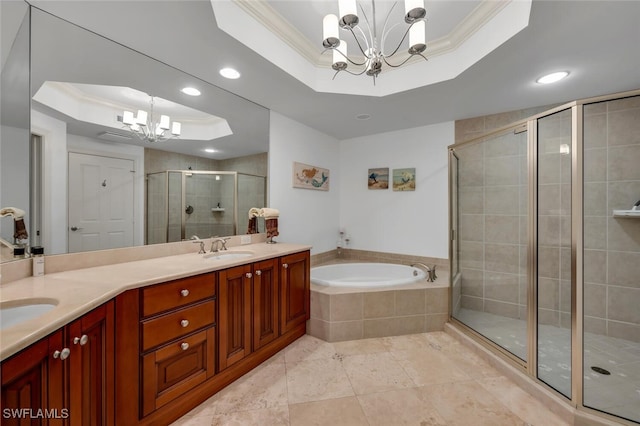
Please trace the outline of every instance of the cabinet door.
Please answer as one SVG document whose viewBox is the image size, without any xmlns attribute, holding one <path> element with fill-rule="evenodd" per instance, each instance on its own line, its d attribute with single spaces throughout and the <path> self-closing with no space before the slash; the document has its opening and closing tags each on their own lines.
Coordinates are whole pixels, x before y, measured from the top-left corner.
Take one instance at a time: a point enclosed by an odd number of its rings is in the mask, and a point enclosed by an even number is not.
<svg viewBox="0 0 640 426">
<path fill-rule="evenodd" d="M 284 334 L 309 319 L 310 313 L 310 256 L 309 252 L 303 252 L 282 257 L 280 261 L 281 286 L 280 325 L 280 332 Z"/>
<path fill-rule="evenodd" d="M 142 357 L 142 377 L 143 381 L 142 404 L 143 416 L 148 415 L 158 408 L 184 395 L 193 388 L 214 375 L 214 353 L 215 349 L 214 328 L 207 329 L 168 344 Z"/>
<path fill-rule="evenodd" d="M 241 360 L 251 352 L 251 295 L 252 269 L 250 264 L 224 270 L 219 273 L 219 320 L 218 324 L 219 342 L 219 369 L 222 370 Z"/>
<path fill-rule="evenodd" d="M 113 393 L 114 371 L 114 312 L 113 303 L 109 302 L 85 315 L 67 326 L 67 346 L 71 349 L 69 378 L 70 388 L 70 415 L 71 425 L 85 426 L 90 425 L 106 425 L 114 423 L 114 397 Z"/>
<path fill-rule="evenodd" d="M 60 330 L 41 340 L 2 363 L 0 370 L 2 381 L 1 397 L 2 419 L 2 425 L 66 425 L 69 409 L 67 402 L 68 393 L 64 375 L 67 368 L 67 359 L 59 359 L 63 349 L 63 332 Z M 54 353 L 58 351 L 55 358 Z"/>
<path fill-rule="evenodd" d="M 277 265 L 277 259 L 273 259 L 255 263 L 253 271 L 253 349 L 256 350 L 274 340 L 279 336 L 279 320 L 278 316 L 279 308 L 279 277 Z"/>
</svg>

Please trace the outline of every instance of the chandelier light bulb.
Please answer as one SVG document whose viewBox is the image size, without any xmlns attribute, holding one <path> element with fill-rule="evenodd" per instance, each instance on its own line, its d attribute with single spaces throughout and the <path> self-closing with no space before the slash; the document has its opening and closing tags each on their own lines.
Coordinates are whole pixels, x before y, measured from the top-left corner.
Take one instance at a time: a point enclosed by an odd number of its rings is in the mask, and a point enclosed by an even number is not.
<svg viewBox="0 0 640 426">
<path fill-rule="evenodd" d="M 333 51 L 333 63 L 332 68 L 337 71 L 346 69 L 348 65 L 346 60 L 347 54 L 347 42 L 340 40 L 338 40 L 338 45 Z"/>
<path fill-rule="evenodd" d="M 173 122 L 172 127 L 171 133 L 175 136 L 179 136 L 181 133 L 181 123 L 179 122 Z"/>
<path fill-rule="evenodd" d="M 419 21 L 413 23 L 409 31 L 409 45 L 410 43 L 409 52 L 411 55 L 423 52 L 426 48 L 425 21 Z"/>
<path fill-rule="evenodd" d="M 414 22 L 419 19 L 423 19 L 426 15 L 426 11 L 424 7 L 424 0 L 405 0 L 405 22 L 410 23 Z"/>
<path fill-rule="evenodd" d="M 339 34 L 338 17 L 333 14 L 329 14 L 324 17 L 323 22 L 323 46 L 326 48 L 332 47 L 336 47 L 340 42 L 339 38 Z"/>
<path fill-rule="evenodd" d="M 340 25 L 344 27 L 349 27 L 353 28 L 358 24 L 359 20 L 357 15 L 357 11 L 356 0 L 339 0 Z"/>
<path fill-rule="evenodd" d="M 147 116 L 148 118 L 147 112 L 142 110 L 138 110 L 136 118 L 136 124 L 142 126 L 146 126 L 147 124 Z"/>
<path fill-rule="evenodd" d="M 128 125 L 130 126 L 135 124 L 135 119 L 133 113 L 130 111 L 124 111 L 123 116 L 123 120 L 122 118 L 123 124 Z"/>
</svg>

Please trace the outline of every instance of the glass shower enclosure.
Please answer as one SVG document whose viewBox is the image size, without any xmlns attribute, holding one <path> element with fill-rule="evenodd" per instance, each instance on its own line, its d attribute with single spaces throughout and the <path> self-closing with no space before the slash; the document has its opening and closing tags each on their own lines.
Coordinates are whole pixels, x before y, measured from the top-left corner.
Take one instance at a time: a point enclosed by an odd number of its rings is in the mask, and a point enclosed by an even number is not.
<svg viewBox="0 0 640 426">
<path fill-rule="evenodd" d="M 146 215 L 147 219 L 146 238 L 147 244 L 174 242 L 189 239 L 195 236 L 202 238 L 233 235 L 246 232 L 248 224 L 248 212 L 251 207 L 264 207 L 266 203 L 266 177 L 233 171 L 168 170 L 163 172 L 151 173 L 147 175 L 147 194 Z"/>
<path fill-rule="evenodd" d="M 618 421 L 640 423 L 640 234 L 640 90 L 615 95 L 572 102 L 471 140 L 449 146 L 450 200 L 451 318 L 462 329 L 582 410 Z"/>
</svg>

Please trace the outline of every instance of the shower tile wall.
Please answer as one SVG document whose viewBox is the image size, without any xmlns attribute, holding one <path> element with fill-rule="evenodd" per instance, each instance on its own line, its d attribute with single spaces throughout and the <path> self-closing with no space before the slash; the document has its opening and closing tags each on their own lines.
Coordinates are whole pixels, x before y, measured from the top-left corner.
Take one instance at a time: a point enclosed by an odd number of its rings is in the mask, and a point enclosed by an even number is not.
<svg viewBox="0 0 640 426">
<path fill-rule="evenodd" d="M 460 291 L 460 307 L 513 318 L 525 318 L 526 314 L 527 208 L 526 134 L 509 133 L 477 144 L 456 149 L 459 160 L 459 233 L 461 282 Z"/>
<path fill-rule="evenodd" d="M 461 171 L 459 187 L 459 231 L 461 280 L 459 288 L 453 288 L 454 312 L 461 307 L 514 318 L 526 319 L 527 287 L 527 224 L 528 200 L 526 152 L 526 133 L 515 135 L 511 133 L 489 142 L 484 142 L 471 147 L 456 150 L 458 157 L 462 156 L 459 167 Z M 554 105 L 539 107 L 459 120 L 455 122 L 455 143 L 472 139 L 549 109 Z M 459 292 L 459 303 L 455 300 Z"/>
<path fill-rule="evenodd" d="M 640 342 L 640 248 L 640 219 L 621 219 L 612 217 L 612 211 L 630 209 L 640 198 L 640 96 L 601 103 L 586 105 L 584 111 L 584 231 L 585 331 Z"/>
</svg>

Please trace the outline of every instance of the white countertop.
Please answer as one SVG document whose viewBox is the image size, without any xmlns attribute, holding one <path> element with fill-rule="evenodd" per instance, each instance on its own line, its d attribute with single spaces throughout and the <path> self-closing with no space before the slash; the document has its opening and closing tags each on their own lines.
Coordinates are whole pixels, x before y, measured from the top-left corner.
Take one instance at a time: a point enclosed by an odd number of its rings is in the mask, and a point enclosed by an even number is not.
<svg viewBox="0 0 640 426">
<path fill-rule="evenodd" d="M 52 310 L 34 319 L 25 321 L 0 331 L 0 360 L 4 360 L 19 351 L 127 290 L 240 265 L 308 250 L 311 246 L 283 243 L 273 244 L 258 243 L 229 248 L 225 253 L 250 251 L 254 254 L 250 257 L 221 260 L 204 259 L 203 254 L 191 253 L 68 271 L 49 274 L 41 277 L 29 277 L 0 286 L 0 303 L 13 302 L 28 299 L 55 299 L 58 303 Z"/>
</svg>

